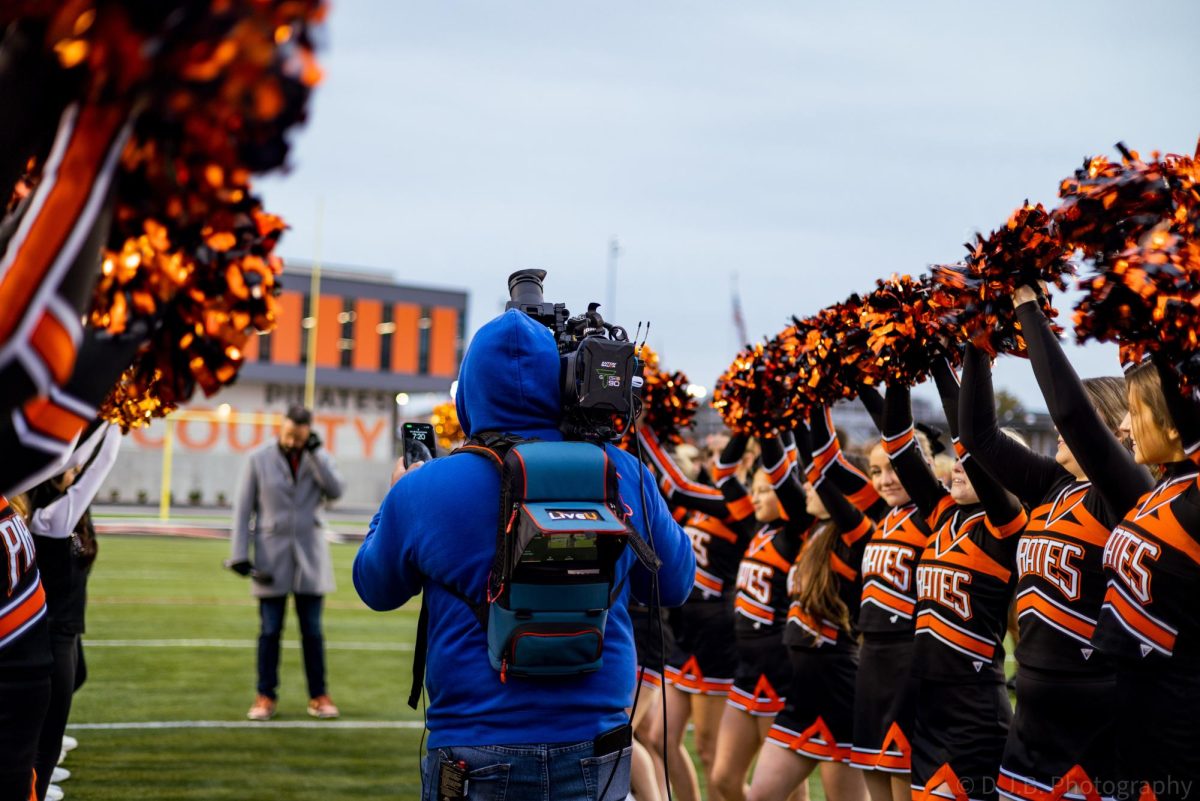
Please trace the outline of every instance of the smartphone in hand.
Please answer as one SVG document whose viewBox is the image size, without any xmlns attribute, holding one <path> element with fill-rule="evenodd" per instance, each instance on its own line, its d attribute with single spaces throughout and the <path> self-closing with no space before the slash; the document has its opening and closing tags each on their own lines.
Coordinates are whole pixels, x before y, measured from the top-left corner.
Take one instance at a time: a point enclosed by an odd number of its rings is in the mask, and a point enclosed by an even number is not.
<svg viewBox="0 0 1200 801">
<path fill-rule="evenodd" d="M 436 457 L 436 435 L 433 425 L 426 423 L 404 422 L 402 426 L 402 440 L 404 464 L 408 467 L 417 462 L 427 462 Z"/>
</svg>

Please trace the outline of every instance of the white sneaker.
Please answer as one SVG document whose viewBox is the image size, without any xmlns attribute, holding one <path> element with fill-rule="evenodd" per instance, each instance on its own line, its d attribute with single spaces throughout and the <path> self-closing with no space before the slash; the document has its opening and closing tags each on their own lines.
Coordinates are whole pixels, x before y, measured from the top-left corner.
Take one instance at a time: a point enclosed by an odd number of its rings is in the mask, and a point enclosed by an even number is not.
<svg viewBox="0 0 1200 801">
<path fill-rule="evenodd" d="M 72 774 L 68 769 L 60 767 L 55 767 L 51 776 L 51 782 L 57 784 L 68 780 Z"/>
<path fill-rule="evenodd" d="M 61 764 L 65 759 L 67 754 L 67 750 L 62 750 L 56 764 Z"/>
<path fill-rule="evenodd" d="M 44 801 L 61 801 L 64 797 L 64 793 L 62 789 L 56 785 L 52 784 L 48 786 Z"/>
<path fill-rule="evenodd" d="M 78 746 L 78 740 L 72 736 L 64 734 L 62 738 L 62 750 L 68 752 L 77 748 Z"/>
</svg>

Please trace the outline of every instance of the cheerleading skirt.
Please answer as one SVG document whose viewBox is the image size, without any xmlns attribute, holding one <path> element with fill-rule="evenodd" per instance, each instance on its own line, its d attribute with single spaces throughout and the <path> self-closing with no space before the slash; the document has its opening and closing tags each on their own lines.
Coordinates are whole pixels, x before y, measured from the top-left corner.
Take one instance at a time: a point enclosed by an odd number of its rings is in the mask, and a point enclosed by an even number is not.
<svg viewBox="0 0 1200 801">
<path fill-rule="evenodd" d="M 1007 739 L 998 782 L 999 796 L 1010 801 L 1056 801 L 1060 798 L 1079 801 L 1093 789 L 1105 800 L 1112 796 L 1101 791 L 1109 787 L 1114 759 L 1115 675 L 1066 673 L 1019 666 L 1016 678 L 1016 709 Z"/>
<path fill-rule="evenodd" d="M 686 693 L 716 696 L 727 696 L 732 686 L 738 662 L 738 652 L 734 633 L 734 619 L 731 604 L 721 600 L 688 603 L 680 611 L 675 647 L 666 662 L 666 677 L 669 683 Z"/>
<path fill-rule="evenodd" d="M 791 648 L 792 679 L 784 708 L 776 718 L 767 737 L 767 742 L 788 749 L 801 756 L 823 761 L 847 762 L 851 761 L 855 687 L 859 652 L 855 646 L 828 649 L 818 648 Z"/>
<path fill-rule="evenodd" d="M 661 688 L 663 680 L 664 655 L 674 649 L 674 636 L 665 610 L 658 610 L 657 616 L 651 615 L 648 607 L 630 604 L 629 611 L 632 625 L 637 656 L 637 674 L 644 685 L 650 688 Z M 660 635 L 659 620 L 661 620 L 661 638 Z"/>
<path fill-rule="evenodd" d="M 851 763 L 856 768 L 894 773 L 909 773 L 911 769 L 911 737 L 915 712 L 915 684 L 910 674 L 913 640 L 911 635 L 895 636 L 864 636 L 860 650 L 854 697 L 853 748 Z"/>
<path fill-rule="evenodd" d="M 941 681 L 923 678 L 916 682 L 915 708 L 916 712 L 912 738 L 912 788 L 914 801 L 943 798 L 976 801 L 997 801 L 997 778 L 1012 715 L 1012 710 L 1005 685 L 1000 679 L 971 682 Z"/>
<path fill-rule="evenodd" d="M 744 638 L 737 641 L 738 660 L 733 683 L 726 702 L 730 705 L 755 716 L 766 717 L 775 716 L 784 709 L 792 671 L 781 633 L 758 638 Z"/>
<path fill-rule="evenodd" d="M 1200 720 L 1200 670 L 1195 665 L 1185 666 L 1164 665 L 1160 662 L 1149 667 L 1134 663 L 1123 662 L 1118 665 L 1114 722 L 1117 778 L 1113 795 L 1121 801 L 1140 799 L 1144 788 L 1151 790 L 1159 801 L 1200 800 L 1200 741 L 1197 736 L 1197 725 Z"/>
</svg>

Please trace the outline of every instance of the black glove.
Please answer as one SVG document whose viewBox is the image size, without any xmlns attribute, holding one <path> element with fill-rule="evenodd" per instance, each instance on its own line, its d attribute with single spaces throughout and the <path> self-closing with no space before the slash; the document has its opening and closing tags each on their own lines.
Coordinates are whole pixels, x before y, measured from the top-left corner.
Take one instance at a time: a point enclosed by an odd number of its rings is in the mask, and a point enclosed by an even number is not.
<svg viewBox="0 0 1200 801">
<path fill-rule="evenodd" d="M 229 559 L 223 563 L 225 567 L 242 576 L 250 576 L 254 570 L 253 564 L 247 560 L 236 561 Z"/>
<path fill-rule="evenodd" d="M 313 452 L 322 446 L 322 440 L 316 432 L 311 432 L 304 446 L 304 451 Z"/>
<path fill-rule="evenodd" d="M 266 586 L 273 584 L 273 575 L 269 573 L 255 569 L 252 569 L 249 575 L 253 582 Z"/>
</svg>

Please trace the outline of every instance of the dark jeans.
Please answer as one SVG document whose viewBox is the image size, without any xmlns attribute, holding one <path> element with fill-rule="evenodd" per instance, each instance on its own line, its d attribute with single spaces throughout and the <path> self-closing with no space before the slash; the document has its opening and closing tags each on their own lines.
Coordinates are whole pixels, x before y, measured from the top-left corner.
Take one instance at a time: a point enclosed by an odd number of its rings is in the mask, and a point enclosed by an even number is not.
<svg viewBox="0 0 1200 801">
<path fill-rule="evenodd" d="M 50 697 L 50 678 L 44 674 L 14 679 L 0 679 L 0 801 L 28 801 L 38 735 Z"/>
<path fill-rule="evenodd" d="M 257 692 L 275 700 L 279 681 L 278 670 L 280 655 L 280 642 L 285 616 L 287 596 L 260 598 L 260 633 L 258 643 L 258 679 Z M 295 594 L 294 598 L 302 637 L 302 651 L 310 699 L 326 694 L 324 652 L 321 620 L 323 596 Z"/>
<path fill-rule="evenodd" d="M 422 799 L 432 801 L 438 797 L 436 790 L 440 761 L 465 762 L 468 770 L 468 798 L 481 801 L 624 801 L 629 792 L 632 747 L 598 757 L 593 756 L 593 742 L 573 744 L 465 747 L 453 747 L 430 750 L 422 761 Z"/>
<path fill-rule="evenodd" d="M 80 635 L 74 634 L 58 633 L 51 631 L 52 654 L 54 662 L 51 675 L 50 702 L 45 714 L 37 747 L 35 766 L 37 773 L 37 798 L 44 799 L 51 775 L 61 753 L 62 740 L 69 716 L 76 680 Z"/>
</svg>

